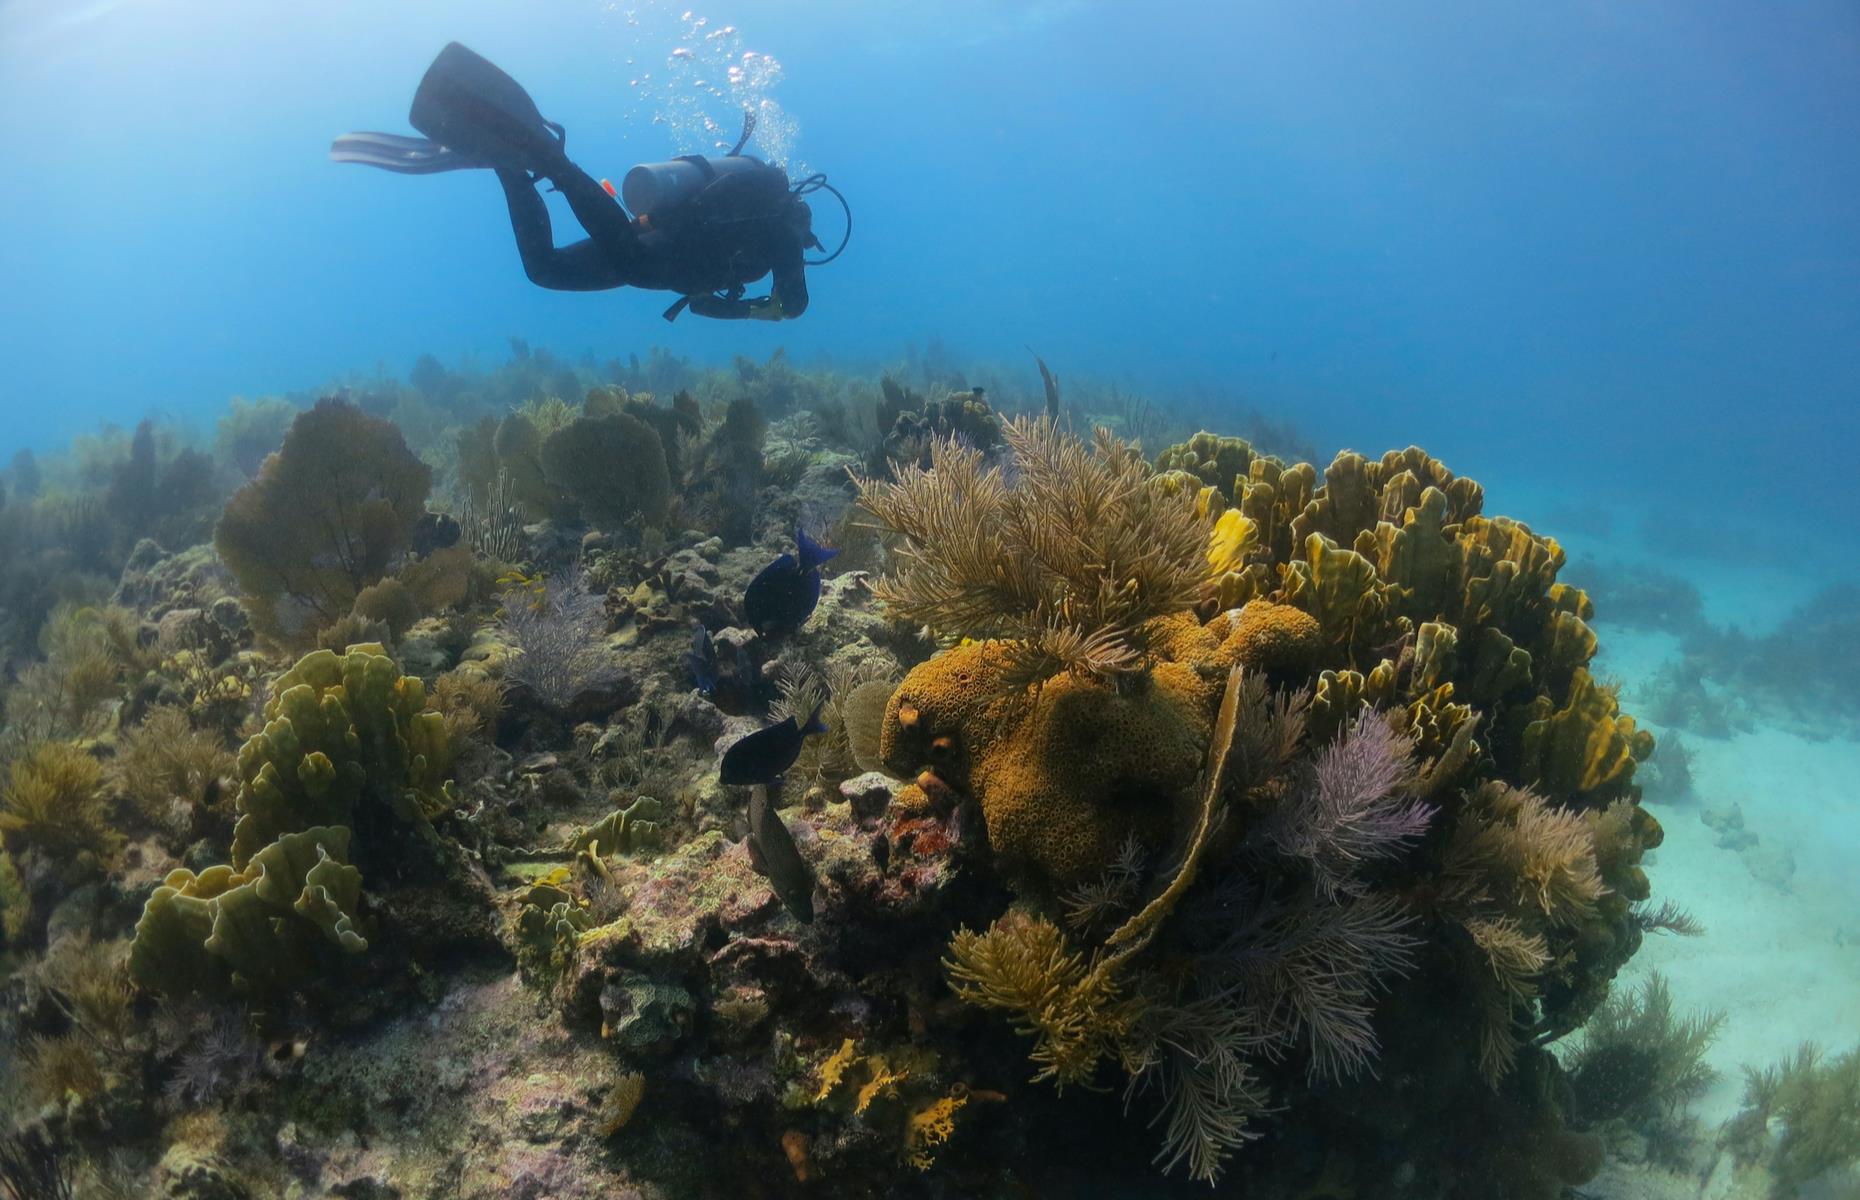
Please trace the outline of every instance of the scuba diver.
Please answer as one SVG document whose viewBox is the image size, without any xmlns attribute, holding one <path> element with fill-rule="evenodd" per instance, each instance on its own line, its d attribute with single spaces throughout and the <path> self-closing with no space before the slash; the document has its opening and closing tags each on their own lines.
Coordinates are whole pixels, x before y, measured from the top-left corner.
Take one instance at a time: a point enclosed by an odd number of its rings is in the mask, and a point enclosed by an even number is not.
<svg viewBox="0 0 1860 1200">
<path fill-rule="evenodd" d="M 536 285 L 554 290 L 591 291 L 627 286 L 675 292 L 682 297 L 663 313 L 668 322 L 686 308 L 708 318 L 777 320 L 801 316 L 808 304 L 805 267 L 833 261 L 851 237 L 851 215 L 848 207 L 846 237 L 832 254 L 817 260 L 804 259 L 804 251 L 821 249 L 805 197 L 824 188 L 846 206 L 845 198 L 819 174 L 792 184 L 782 169 L 741 153 L 754 128 L 754 114 L 746 110 L 742 136 L 727 156 L 690 156 L 633 167 L 618 192 L 568 160 L 563 127 L 545 118 L 517 81 L 457 41 L 446 46 L 428 69 L 414 96 L 408 121 L 424 138 L 369 132 L 348 133 L 334 140 L 330 158 L 412 175 L 489 167 L 502 185 L 525 274 Z M 564 196 L 588 238 L 557 248 L 539 182 L 545 180 Z M 773 274 L 769 295 L 744 299 L 746 285 Z"/>
</svg>

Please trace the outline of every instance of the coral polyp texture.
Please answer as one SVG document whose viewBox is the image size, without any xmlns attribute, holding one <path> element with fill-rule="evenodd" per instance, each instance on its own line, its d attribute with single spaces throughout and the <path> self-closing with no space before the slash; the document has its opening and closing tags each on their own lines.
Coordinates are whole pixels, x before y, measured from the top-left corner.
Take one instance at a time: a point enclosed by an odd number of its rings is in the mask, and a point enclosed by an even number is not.
<svg viewBox="0 0 1860 1200">
<path fill-rule="evenodd" d="M 5 471 L 0 597 L 28 628 L 0 627 L 14 671 L 0 706 L 0 1077 L 12 1156 L 100 1195 L 495 1198 L 1169 1195 L 1561 1200 L 1634 1136 L 1680 1146 L 1711 1025 L 1683 1025 L 1664 989 L 1614 983 L 1649 931 L 1690 927 L 1648 875 L 1662 832 L 1636 785 L 1653 744 L 1598 674 L 1590 599 L 1562 579 L 1563 549 L 1528 525 L 1483 512 L 1483 489 L 1415 447 L 1313 467 L 1210 432 L 1168 446 L 1169 410 L 1113 391 L 1096 430 L 1050 372 L 1025 387 L 938 369 L 863 380 L 772 358 L 705 372 L 674 358 L 572 364 L 518 341 L 508 364 L 478 372 L 422 359 L 407 383 L 377 377 L 337 398 L 241 403 L 221 423 L 211 488 L 181 487 L 194 452 L 160 423 Z M 1794 1186 L 1838 1159 L 1851 1058 L 1809 1055 L 1757 1079 L 1727 1156 Z M 804 621 L 758 630 L 749 585 L 797 545 L 796 530 L 834 550 Z M 782 775 L 723 773 L 724 756 L 749 735 L 819 720 Z M 195 537 L 224 500 L 214 544 L 163 546 Z"/>
</svg>

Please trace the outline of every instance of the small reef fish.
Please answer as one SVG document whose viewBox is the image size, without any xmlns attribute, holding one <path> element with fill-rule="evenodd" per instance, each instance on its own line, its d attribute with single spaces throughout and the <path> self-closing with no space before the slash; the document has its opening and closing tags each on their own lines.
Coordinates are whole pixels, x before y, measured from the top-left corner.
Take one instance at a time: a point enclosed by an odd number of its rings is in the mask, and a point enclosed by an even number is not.
<svg viewBox="0 0 1860 1200">
<path fill-rule="evenodd" d="M 799 850 L 789 830 L 774 809 L 766 786 L 753 789 L 748 808 L 749 831 L 746 841 L 752 867 L 768 880 L 774 892 L 794 918 L 805 925 L 814 919 L 813 895 L 817 880 L 813 870 Z"/>
<path fill-rule="evenodd" d="M 797 629 L 806 622 L 817 606 L 821 591 L 820 565 L 836 556 L 840 551 L 819 545 L 802 529 L 796 528 L 796 554 L 783 553 L 757 575 L 745 591 L 743 607 L 744 620 L 760 634 Z"/>
<path fill-rule="evenodd" d="M 718 681 L 718 665 L 714 643 L 708 630 L 703 624 L 694 622 L 695 627 L 692 646 L 685 656 L 686 664 L 692 675 L 698 691 L 707 696 L 713 695 Z"/>
<path fill-rule="evenodd" d="M 798 726 L 793 716 L 745 736 L 730 746 L 723 755 L 719 779 L 725 785 L 745 785 L 766 784 L 779 778 L 797 760 L 806 736 L 826 732 L 826 726 L 819 720 L 820 706 L 816 707 L 805 724 Z"/>
</svg>

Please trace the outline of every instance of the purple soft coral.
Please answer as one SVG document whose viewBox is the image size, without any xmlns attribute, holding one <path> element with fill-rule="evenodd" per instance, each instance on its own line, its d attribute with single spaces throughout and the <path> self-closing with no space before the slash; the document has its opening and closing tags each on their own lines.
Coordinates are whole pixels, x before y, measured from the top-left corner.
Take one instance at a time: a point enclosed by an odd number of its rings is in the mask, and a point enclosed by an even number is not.
<svg viewBox="0 0 1860 1200">
<path fill-rule="evenodd" d="M 176 1059 L 174 1076 L 167 1081 L 164 1093 L 176 1104 L 222 1102 L 242 1095 L 259 1080 L 265 1063 L 265 1046 L 247 1030 L 242 1016 L 230 1010 L 203 1012 L 197 1026 L 198 1033 Z"/>
<path fill-rule="evenodd" d="M 1357 874 L 1365 863 L 1390 857 L 1424 832 L 1434 810 L 1410 798 L 1408 790 L 1414 774 L 1412 741 L 1392 728 L 1382 715 L 1366 709 L 1323 751 L 1279 812 L 1261 828 L 1261 836 L 1279 853 L 1308 861 L 1316 888 L 1328 898 L 1362 894 L 1366 886 Z"/>
</svg>

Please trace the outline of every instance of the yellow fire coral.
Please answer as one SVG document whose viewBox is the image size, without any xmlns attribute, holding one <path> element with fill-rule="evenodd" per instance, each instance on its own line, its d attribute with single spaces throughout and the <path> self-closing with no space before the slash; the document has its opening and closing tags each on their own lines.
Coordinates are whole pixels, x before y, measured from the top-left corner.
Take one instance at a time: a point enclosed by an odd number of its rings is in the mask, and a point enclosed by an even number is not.
<svg viewBox="0 0 1860 1200">
<path fill-rule="evenodd" d="M 954 1133 L 955 1113 L 969 1101 L 966 1093 L 951 1093 L 912 1113 L 907 1123 L 904 1153 L 906 1161 L 919 1170 L 927 1170 L 933 1165 L 937 1148 L 946 1143 Z"/>
</svg>

